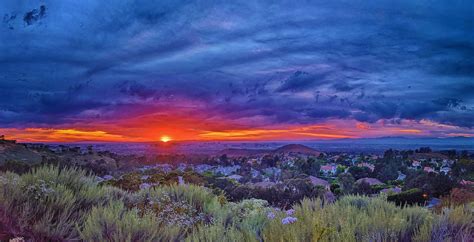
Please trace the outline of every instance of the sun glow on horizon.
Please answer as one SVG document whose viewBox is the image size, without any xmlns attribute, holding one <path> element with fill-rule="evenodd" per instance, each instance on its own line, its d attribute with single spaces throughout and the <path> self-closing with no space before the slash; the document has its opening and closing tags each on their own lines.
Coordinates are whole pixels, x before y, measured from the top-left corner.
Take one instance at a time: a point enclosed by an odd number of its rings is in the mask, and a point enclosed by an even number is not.
<svg viewBox="0 0 474 242">
<path fill-rule="evenodd" d="M 166 136 L 162 136 L 160 139 L 160 141 L 166 143 L 172 140 L 171 137 L 164 135 Z"/>
</svg>

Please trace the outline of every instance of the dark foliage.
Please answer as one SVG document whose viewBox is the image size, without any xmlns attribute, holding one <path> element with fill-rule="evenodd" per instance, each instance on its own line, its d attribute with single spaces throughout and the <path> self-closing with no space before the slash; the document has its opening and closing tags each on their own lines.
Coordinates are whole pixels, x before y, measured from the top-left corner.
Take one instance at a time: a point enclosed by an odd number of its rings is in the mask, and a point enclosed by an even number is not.
<svg viewBox="0 0 474 242">
<path fill-rule="evenodd" d="M 388 201 L 394 202 L 398 205 L 400 206 L 407 205 L 412 205 L 417 204 L 421 205 L 425 202 L 427 197 L 426 197 L 421 189 L 415 188 L 400 193 L 398 194 L 389 195 L 387 198 Z"/>
</svg>

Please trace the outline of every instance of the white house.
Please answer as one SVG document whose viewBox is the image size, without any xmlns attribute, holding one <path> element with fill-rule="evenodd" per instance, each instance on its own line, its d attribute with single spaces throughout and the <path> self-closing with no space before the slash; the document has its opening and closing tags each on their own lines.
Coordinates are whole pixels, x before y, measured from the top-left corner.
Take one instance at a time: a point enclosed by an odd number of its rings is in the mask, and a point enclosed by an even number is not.
<svg viewBox="0 0 474 242">
<path fill-rule="evenodd" d="M 443 167 L 440 169 L 440 172 L 444 174 L 445 175 L 447 175 L 451 170 L 451 168 L 449 167 L 445 167 L 447 166 Z"/>
<path fill-rule="evenodd" d="M 396 180 L 402 181 L 405 180 L 406 176 L 406 175 L 399 171 L 398 172 L 398 176 Z"/>
</svg>

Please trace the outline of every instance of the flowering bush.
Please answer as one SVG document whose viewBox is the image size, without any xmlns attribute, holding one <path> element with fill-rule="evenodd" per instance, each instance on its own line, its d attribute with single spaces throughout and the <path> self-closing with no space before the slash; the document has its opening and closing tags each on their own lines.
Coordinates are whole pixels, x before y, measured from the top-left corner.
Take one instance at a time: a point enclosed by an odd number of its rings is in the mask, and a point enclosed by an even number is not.
<svg viewBox="0 0 474 242">
<path fill-rule="evenodd" d="M 207 188 L 193 185 L 161 185 L 130 193 L 107 185 L 98 185 L 96 179 L 77 169 L 63 169 L 47 166 L 22 175 L 11 173 L 0 173 L 0 219 L 3 229 L 10 233 L 39 241 L 187 241 L 434 241 L 468 241 L 472 238 L 473 224 L 472 202 L 460 199 L 464 205 L 454 207 L 457 203 L 451 203 L 438 214 L 417 206 L 399 207 L 382 196 L 372 198 L 361 196 L 345 196 L 333 203 L 326 203 L 321 200 L 304 199 L 287 211 L 269 207 L 267 200 L 250 199 L 239 202 L 224 202 Z"/>
<path fill-rule="evenodd" d="M 122 202 L 112 202 L 110 205 L 102 207 L 94 207 L 88 216 L 80 233 L 82 241 L 96 241 L 98 242 L 105 241 L 172 241 L 182 237 L 177 227 L 173 227 L 160 225 L 159 221 L 154 214 L 140 214 L 137 209 L 127 209 Z"/>
<path fill-rule="evenodd" d="M 174 226 L 178 228 L 183 236 L 196 226 L 201 225 L 211 224 L 215 216 L 222 208 L 221 202 L 218 196 L 212 194 L 210 190 L 203 187 L 192 185 L 166 185 L 164 186 L 159 186 L 149 189 L 142 190 L 132 195 L 132 199 L 126 204 L 130 208 L 137 208 L 140 215 L 150 214 L 154 214 L 160 226 Z"/>
<path fill-rule="evenodd" d="M 36 183 L 26 186 L 26 192 L 28 195 L 36 200 L 45 200 L 47 197 L 52 195 L 55 191 L 51 186 L 52 186 L 51 181 L 49 185 L 43 180 L 39 179 Z"/>
<path fill-rule="evenodd" d="M 209 223 L 211 218 L 201 211 L 197 211 L 199 210 L 191 204 L 186 201 L 173 201 L 168 194 L 163 194 L 162 196 L 155 198 L 148 199 L 145 203 L 138 205 L 139 210 L 141 215 L 153 213 L 156 217 L 159 222 L 166 225 L 176 225 L 187 229 L 193 226 L 198 223 Z"/>
<path fill-rule="evenodd" d="M 113 200 L 122 199 L 126 194 L 119 190 L 109 187 L 98 187 L 94 177 L 87 175 L 84 171 L 73 168 L 61 169 L 51 166 L 45 166 L 19 176 L 11 173 L 1 174 L 0 191 L 0 221 L 12 231 L 28 238 L 33 238 L 38 241 L 46 241 L 51 240 L 58 241 L 79 239 L 79 235 L 76 226 L 80 226 L 84 223 L 85 215 L 95 206 L 102 206 Z"/>
</svg>

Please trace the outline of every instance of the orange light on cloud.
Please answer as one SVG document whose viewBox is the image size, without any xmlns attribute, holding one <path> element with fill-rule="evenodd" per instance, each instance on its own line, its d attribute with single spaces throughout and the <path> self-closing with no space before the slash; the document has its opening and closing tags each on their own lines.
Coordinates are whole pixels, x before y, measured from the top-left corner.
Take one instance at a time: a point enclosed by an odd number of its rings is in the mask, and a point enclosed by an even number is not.
<svg viewBox="0 0 474 242">
<path fill-rule="evenodd" d="M 403 135 L 414 136 L 429 136 L 434 133 L 439 137 L 446 137 L 459 136 L 474 137 L 474 131 L 465 128 L 441 124 L 430 121 L 423 121 L 403 120 L 398 123 L 386 122 L 382 120 L 378 122 L 369 124 L 352 120 L 328 120 L 324 123 L 312 124 L 278 125 L 241 124 L 234 121 L 223 120 L 218 118 L 206 119 L 199 116 L 167 115 L 160 114 L 136 117 L 128 120 L 123 120 L 113 123 L 95 123 L 82 127 L 32 128 L 19 129 L 15 128 L 0 128 L 0 134 L 5 134 L 8 138 L 17 140 L 21 142 L 67 142 L 90 141 L 125 142 L 152 142 L 159 141 L 166 142 L 171 140 L 180 141 L 193 140 L 197 141 L 228 140 L 301 140 L 322 139 L 365 138 Z"/>
<path fill-rule="evenodd" d="M 22 142 L 66 142 L 89 141 L 123 141 L 126 139 L 123 135 L 115 134 L 108 133 L 104 131 L 88 131 L 72 129 L 57 129 L 35 128 L 28 128 L 24 129 L 0 129 L 0 132 L 6 134 L 7 136 Z"/>
<path fill-rule="evenodd" d="M 233 130 L 211 131 L 206 131 L 198 135 L 202 138 L 208 140 L 244 140 L 248 139 L 255 140 L 265 140 L 278 139 L 282 140 L 297 139 L 327 139 L 350 138 L 354 138 L 356 137 L 329 125 L 312 125 L 310 126 L 291 127 L 276 129 L 249 129 Z"/>
<path fill-rule="evenodd" d="M 359 123 L 356 124 L 356 128 L 359 129 L 364 130 L 368 130 L 370 127 L 368 124 L 364 123 L 357 122 Z"/>
</svg>

